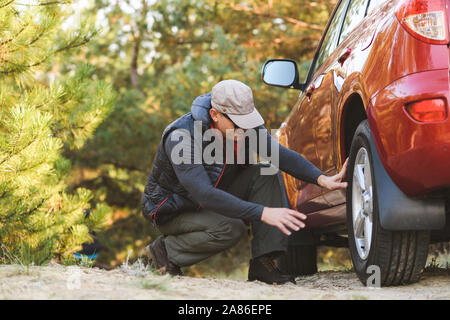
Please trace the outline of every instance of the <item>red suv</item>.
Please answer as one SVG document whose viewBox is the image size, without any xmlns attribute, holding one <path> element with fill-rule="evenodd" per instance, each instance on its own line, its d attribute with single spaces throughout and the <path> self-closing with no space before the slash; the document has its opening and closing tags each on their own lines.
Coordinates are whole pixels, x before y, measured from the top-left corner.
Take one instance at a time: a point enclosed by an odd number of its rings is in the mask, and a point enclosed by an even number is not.
<svg viewBox="0 0 450 320">
<path fill-rule="evenodd" d="M 348 189 L 331 192 L 284 175 L 289 200 L 292 207 L 308 214 L 307 225 L 317 244 L 348 245 L 356 273 L 365 285 L 379 271 L 379 285 L 400 285 L 418 281 L 427 258 L 429 242 L 450 241 L 450 226 L 448 222 L 450 202 L 449 33 L 450 0 L 341 0 L 334 9 L 318 47 L 305 82 L 300 84 L 296 63 L 287 59 L 270 59 L 263 65 L 262 80 L 269 85 L 298 89 L 302 91 L 292 111 L 280 128 L 278 137 L 281 143 L 303 155 L 328 175 L 337 174 L 346 158 L 350 158 L 347 173 Z M 316 270 L 315 251 L 295 244 L 295 238 L 283 265 L 290 273 L 303 274 Z"/>
</svg>

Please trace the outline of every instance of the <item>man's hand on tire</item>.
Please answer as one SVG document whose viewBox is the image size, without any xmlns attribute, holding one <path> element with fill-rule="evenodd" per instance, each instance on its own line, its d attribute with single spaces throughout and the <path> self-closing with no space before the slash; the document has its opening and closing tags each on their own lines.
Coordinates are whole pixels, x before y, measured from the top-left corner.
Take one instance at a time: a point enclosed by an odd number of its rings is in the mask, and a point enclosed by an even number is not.
<svg viewBox="0 0 450 320">
<path fill-rule="evenodd" d="M 320 175 L 317 180 L 318 185 L 329 190 L 343 189 L 347 188 L 348 184 L 347 182 L 341 182 L 342 180 L 345 176 L 349 159 L 350 158 L 347 158 L 343 165 L 342 169 L 341 170 L 338 174 L 332 176 Z"/>
<path fill-rule="evenodd" d="M 306 219 L 306 215 L 302 214 L 297 211 L 286 208 L 275 208 L 265 207 L 262 214 L 261 221 L 265 223 L 276 227 L 282 231 L 285 235 L 290 235 L 291 233 L 287 228 L 297 231 L 301 228 L 305 228 L 305 223 L 302 221 Z"/>
</svg>

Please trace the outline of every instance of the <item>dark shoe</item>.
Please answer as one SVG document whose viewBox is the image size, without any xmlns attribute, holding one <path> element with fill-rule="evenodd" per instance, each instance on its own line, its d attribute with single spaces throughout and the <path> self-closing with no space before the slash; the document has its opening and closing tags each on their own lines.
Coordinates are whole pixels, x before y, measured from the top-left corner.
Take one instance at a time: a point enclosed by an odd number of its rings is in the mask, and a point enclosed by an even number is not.
<svg viewBox="0 0 450 320">
<path fill-rule="evenodd" d="M 254 259 L 253 258 L 250 262 L 248 277 L 249 281 L 259 280 L 268 284 L 283 284 L 287 282 L 291 282 L 296 284 L 294 276 L 282 274 L 276 265 L 274 259 L 269 256 L 265 255 Z"/>
<path fill-rule="evenodd" d="M 160 236 L 153 242 L 146 247 L 147 254 L 152 261 L 156 269 L 160 274 L 164 274 L 168 273 L 173 276 L 180 275 L 182 276 L 183 274 L 180 267 L 169 261 L 164 241 L 164 237 Z"/>
</svg>

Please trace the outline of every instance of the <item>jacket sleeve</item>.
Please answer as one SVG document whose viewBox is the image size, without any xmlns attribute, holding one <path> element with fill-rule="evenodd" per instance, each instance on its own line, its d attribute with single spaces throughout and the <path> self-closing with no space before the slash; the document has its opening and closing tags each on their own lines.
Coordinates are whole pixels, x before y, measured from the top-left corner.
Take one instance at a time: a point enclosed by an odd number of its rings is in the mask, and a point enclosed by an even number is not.
<svg viewBox="0 0 450 320">
<path fill-rule="evenodd" d="M 279 164 L 271 163 L 276 166 L 281 170 L 298 179 L 318 185 L 317 180 L 319 176 L 325 174 L 308 160 L 298 153 L 285 147 L 278 142 L 278 140 L 271 136 L 268 131 L 263 125 L 257 128 L 263 131 L 264 134 L 260 135 L 258 131 L 258 139 L 265 139 L 266 143 L 266 151 L 274 150 L 275 152 L 279 152 L 278 160 Z M 268 155 L 267 160 L 271 160 L 271 153 L 267 151 Z M 258 151 L 259 155 L 264 158 L 266 155 L 262 154 Z"/>
<path fill-rule="evenodd" d="M 257 221 L 261 220 L 262 211 L 264 207 L 261 205 L 243 200 L 223 190 L 214 187 L 203 165 L 194 163 L 194 152 L 198 152 L 202 148 L 193 148 L 193 139 L 189 136 L 180 134 L 174 131 L 167 138 L 164 144 L 166 153 L 168 155 L 180 184 L 184 187 L 199 204 L 202 208 L 210 210 L 228 217 Z M 201 154 L 196 155 L 201 159 Z"/>
</svg>

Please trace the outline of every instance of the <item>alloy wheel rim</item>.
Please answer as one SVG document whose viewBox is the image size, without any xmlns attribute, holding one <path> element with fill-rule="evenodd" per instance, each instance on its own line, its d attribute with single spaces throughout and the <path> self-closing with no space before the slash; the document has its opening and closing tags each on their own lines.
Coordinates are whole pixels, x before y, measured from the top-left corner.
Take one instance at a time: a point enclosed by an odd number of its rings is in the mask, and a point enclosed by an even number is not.
<svg viewBox="0 0 450 320">
<path fill-rule="evenodd" d="M 373 225 L 373 193 L 372 182 L 371 167 L 367 150 L 362 146 L 358 151 L 356 157 L 352 180 L 352 214 L 353 230 L 356 248 L 359 255 L 363 260 L 367 258 L 369 254 L 371 245 Z"/>
</svg>

